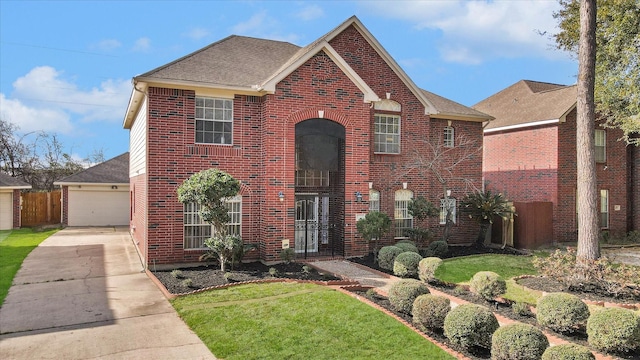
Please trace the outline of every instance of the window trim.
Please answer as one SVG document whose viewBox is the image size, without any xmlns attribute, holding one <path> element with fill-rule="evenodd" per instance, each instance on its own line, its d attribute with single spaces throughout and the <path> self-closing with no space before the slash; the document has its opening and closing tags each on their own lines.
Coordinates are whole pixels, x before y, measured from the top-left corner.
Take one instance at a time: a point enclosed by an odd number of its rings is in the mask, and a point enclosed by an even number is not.
<svg viewBox="0 0 640 360">
<path fill-rule="evenodd" d="M 595 153 L 595 159 L 596 163 L 606 163 L 607 159 L 607 154 L 606 143 L 607 145 L 606 136 L 606 131 L 602 129 L 595 129 L 594 137 Z M 598 149 L 601 149 L 602 154 L 602 158 L 598 160 Z M 602 140 L 602 144 L 598 144 L 598 139 Z M 602 134 L 600 138 L 598 134 Z"/>
<path fill-rule="evenodd" d="M 446 217 L 445 200 L 446 199 L 442 198 L 440 199 L 440 203 L 439 224 L 442 225 L 446 225 Z M 453 224 L 457 224 L 457 199 L 452 197 L 447 197 L 448 201 L 453 204 L 452 216 L 452 220 Z"/>
<path fill-rule="evenodd" d="M 609 189 L 600 189 L 600 227 L 603 229 L 610 229 L 610 216 L 609 205 L 610 201 L 609 194 Z"/>
<path fill-rule="evenodd" d="M 196 96 L 195 100 L 194 123 L 194 143 L 201 145 L 210 145 L 233 146 L 234 142 L 234 100 L 232 99 L 218 97 L 200 96 Z M 204 134 L 203 137 L 203 142 L 198 142 L 198 132 L 209 133 L 202 130 L 197 130 L 197 125 L 199 121 L 202 122 L 212 122 L 215 129 L 215 123 L 224 123 L 230 123 L 231 127 L 230 134 L 230 138 L 229 142 L 215 142 L 215 132 L 214 130 L 210 132 L 213 135 L 212 142 L 204 142 Z M 218 101 L 223 101 L 223 108 L 219 109 L 224 114 L 227 109 L 231 111 L 230 119 L 216 119 L 215 116 L 216 111 L 215 102 Z M 203 113 L 210 108 L 213 113 L 213 119 L 209 119 L 205 117 L 197 117 L 198 108 L 203 108 Z M 213 100 L 214 104 L 214 107 L 199 106 L 197 105 L 199 100 L 206 102 L 206 100 Z M 230 109 L 225 108 L 227 104 L 230 104 Z"/>
<path fill-rule="evenodd" d="M 370 189 L 369 192 L 369 212 L 380 211 L 380 193 L 379 191 L 374 189 Z M 374 194 L 377 194 L 377 199 L 374 199 Z"/>
<path fill-rule="evenodd" d="M 400 190 L 396 190 L 394 197 L 394 238 L 401 238 L 405 237 L 404 232 L 407 229 L 414 229 L 413 215 L 409 214 L 408 207 L 409 203 L 414 197 L 413 191 L 405 189 Z M 404 225 L 405 221 L 410 226 L 398 226 L 398 224 Z M 405 205 L 401 207 L 398 205 Z"/>
<path fill-rule="evenodd" d="M 207 246 L 204 246 L 204 241 L 212 236 L 214 232 L 213 227 L 201 219 L 199 215 L 199 206 L 194 203 L 188 203 L 183 205 L 183 250 L 207 250 Z M 242 236 L 242 215 L 243 217 L 242 194 L 236 195 L 225 200 L 228 210 L 228 213 L 233 221 L 233 216 L 231 209 L 232 204 L 239 204 L 238 208 L 237 217 L 238 222 L 230 222 L 226 224 L 228 232 L 235 234 L 235 231 L 230 231 L 229 227 L 232 226 L 237 227 L 238 231 L 237 235 Z M 187 238 L 187 227 L 201 227 L 201 233 L 208 233 L 208 235 L 200 235 L 199 237 L 207 236 L 201 239 L 201 247 L 188 247 L 187 244 L 189 241 L 191 245 L 200 240 Z M 190 220 L 199 221 L 199 223 L 194 222 L 187 224 L 186 221 L 188 215 Z M 192 208 L 191 211 L 187 211 L 187 208 Z M 208 228 L 208 232 L 203 230 Z"/>
<path fill-rule="evenodd" d="M 447 148 L 454 148 L 455 146 L 455 129 L 451 126 L 447 126 L 444 128 L 443 139 L 443 146 Z"/>
<path fill-rule="evenodd" d="M 373 140 L 374 154 L 381 154 L 396 155 L 401 154 L 401 144 L 402 122 L 400 114 L 375 113 L 374 116 L 374 129 L 373 133 L 374 137 Z M 375 127 L 378 123 L 379 117 L 381 117 L 397 119 L 397 126 L 398 130 L 397 134 L 393 133 L 381 132 L 376 131 Z M 397 152 L 380 151 L 379 145 L 385 145 L 385 150 L 390 145 L 394 145 L 395 143 L 384 142 L 384 143 L 375 141 L 378 135 L 387 135 L 397 136 Z"/>
</svg>

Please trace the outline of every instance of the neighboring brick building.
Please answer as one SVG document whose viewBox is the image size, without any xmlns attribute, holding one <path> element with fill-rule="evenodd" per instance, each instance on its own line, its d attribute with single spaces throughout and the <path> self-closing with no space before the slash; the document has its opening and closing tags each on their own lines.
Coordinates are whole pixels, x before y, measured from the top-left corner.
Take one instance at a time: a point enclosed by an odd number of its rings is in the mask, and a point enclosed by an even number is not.
<svg viewBox="0 0 640 360">
<path fill-rule="evenodd" d="M 240 195 L 229 201 L 231 218 L 230 230 L 241 234 L 245 242 L 260 245 L 256 256 L 265 261 L 277 261 L 282 248 L 288 243 L 302 256 L 324 255 L 349 257 L 367 254 L 367 243 L 356 233 L 355 220 L 375 207 L 395 220 L 395 228 L 385 241 L 389 242 L 406 227 L 415 226 L 405 210 L 410 197 L 423 196 L 436 204 L 440 203 L 441 186 L 431 177 L 405 171 L 417 152 L 424 155 L 430 152 L 424 141 L 442 144 L 446 135 L 456 153 L 455 139 L 462 137 L 482 145 L 482 124 L 492 117 L 418 88 L 356 17 L 352 17 L 327 34 L 303 48 L 283 42 L 236 36 L 230 36 L 173 62 L 133 78 L 134 87 L 123 125 L 130 131 L 131 232 L 147 265 L 195 262 L 202 253 L 202 241 L 210 235 L 210 227 L 201 223 L 195 207 L 178 203 L 176 192 L 178 186 L 193 173 L 209 168 L 220 168 L 241 181 Z M 480 189 L 482 182 L 482 159 L 479 153 L 457 167 L 449 184 L 453 198 L 461 198 L 470 184 Z M 461 243 L 474 241 L 478 225 L 458 216 L 451 241 Z M 422 225 L 441 232 L 438 218 Z"/>
<path fill-rule="evenodd" d="M 32 189 L 31 185 L 20 179 L 12 177 L 7 174 L 0 172 L 0 230 L 4 230 L 19 229 L 21 226 L 21 190 Z"/>
<path fill-rule="evenodd" d="M 576 148 L 576 109 L 577 87 L 522 80 L 476 104 L 473 108 L 496 117 L 484 129 L 484 147 L 483 172 L 486 188 L 504 193 L 510 200 L 518 202 L 553 202 L 553 241 L 577 241 L 576 202 L 577 181 Z M 596 126 L 596 169 L 602 229 L 619 235 L 638 228 L 638 185 L 640 176 L 638 169 L 637 149 L 627 148 L 624 142 L 618 141 L 622 134 L 619 130 Z"/>
</svg>

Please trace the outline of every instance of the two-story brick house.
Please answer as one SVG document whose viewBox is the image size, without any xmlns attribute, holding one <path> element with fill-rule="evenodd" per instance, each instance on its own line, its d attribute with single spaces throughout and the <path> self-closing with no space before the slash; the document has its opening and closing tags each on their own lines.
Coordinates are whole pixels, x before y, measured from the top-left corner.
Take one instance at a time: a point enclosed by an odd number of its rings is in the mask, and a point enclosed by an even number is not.
<svg viewBox="0 0 640 360">
<path fill-rule="evenodd" d="M 504 193 L 511 200 L 519 202 L 551 202 L 553 206 L 553 241 L 577 241 L 577 216 L 576 113 L 577 87 L 522 80 L 476 104 L 473 108 L 496 117 L 484 128 L 484 147 L 483 170 L 484 180 L 488 189 Z M 640 168 L 638 164 L 638 149 L 618 140 L 623 135 L 619 130 L 596 126 L 595 137 L 597 182 L 599 198 L 601 228 L 617 234 L 625 233 L 638 228 Z"/>
<path fill-rule="evenodd" d="M 283 246 L 293 247 L 300 256 L 324 255 L 349 257 L 367 254 L 367 242 L 356 233 L 356 219 L 371 210 L 386 212 L 394 221 L 394 228 L 386 242 L 414 225 L 407 209 L 408 200 L 421 195 L 438 205 L 441 200 L 441 187 L 431 178 L 412 172 L 403 171 L 415 150 L 424 146 L 424 141 L 439 142 L 448 141 L 455 148 L 454 133 L 482 145 L 482 123 L 492 117 L 418 88 L 356 17 L 352 17 L 304 48 L 284 42 L 237 36 L 230 36 L 184 57 L 134 78 L 134 87 L 123 125 L 130 130 L 131 233 L 147 265 L 195 262 L 202 253 L 202 241 L 210 236 L 211 229 L 198 218 L 196 206 L 178 202 L 176 192 L 178 186 L 193 173 L 209 168 L 220 168 L 241 181 L 240 195 L 228 201 L 231 218 L 229 229 L 240 234 L 245 242 L 259 245 L 256 256 L 265 261 L 277 261 Z M 453 199 L 464 196 L 464 184 L 482 185 L 481 153 L 455 168 L 460 174 L 450 184 Z M 475 223 L 459 218 L 451 242 L 471 242 L 477 230 Z M 436 218 L 427 226 L 442 231 Z"/>
</svg>

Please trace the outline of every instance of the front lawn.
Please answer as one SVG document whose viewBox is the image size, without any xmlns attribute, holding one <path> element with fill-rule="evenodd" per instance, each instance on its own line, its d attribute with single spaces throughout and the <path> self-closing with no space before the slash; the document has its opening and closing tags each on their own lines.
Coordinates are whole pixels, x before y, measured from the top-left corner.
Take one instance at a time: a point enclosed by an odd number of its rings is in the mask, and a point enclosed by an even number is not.
<svg viewBox="0 0 640 360">
<path fill-rule="evenodd" d="M 532 264 L 533 257 L 529 256 L 488 254 L 486 255 L 474 255 L 449 259 L 445 259 L 435 273 L 436 278 L 446 282 L 457 283 L 468 283 L 474 274 L 480 271 L 492 271 L 498 273 L 502 278 L 506 279 L 525 274 L 538 274 L 535 268 Z"/>
<path fill-rule="evenodd" d="M 512 278 L 516 276 L 527 274 L 537 274 L 537 271 L 532 264 L 533 257 L 527 256 L 504 255 L 494 254 L 488 254 L 486 255 L 476 255 L 447 259 L 446 258 L 434 274 L 440 280 L 453 283 L 468 283 L 475 273 L 482 271 L 492 271 L 498 273 L 507 283 L 507 291 L 502 297 L 517 302 L 524 302 L 535 305 L 542 292 L 529 290 L 517 284 Z"/>
<path fill-rule="evenodd" d="M 27 255 L 44 240 L 59 230 L 52 230 L 41 232 L 34 232 L 29 228 L 13 230 L 0 242 L 0 306 L 2 305 L 16 274 Z"/>
<path fill-rule="evenodd" d="M 282 283 L 244 285 L 175 298 L 172 303 L 178 313 L 198 336 L 202 339 L 216 357 L 228 359 L 450 359 L 454 358 L 401 323 L 366 304 L 330 288 L 311 284 Z"/>
</svg>

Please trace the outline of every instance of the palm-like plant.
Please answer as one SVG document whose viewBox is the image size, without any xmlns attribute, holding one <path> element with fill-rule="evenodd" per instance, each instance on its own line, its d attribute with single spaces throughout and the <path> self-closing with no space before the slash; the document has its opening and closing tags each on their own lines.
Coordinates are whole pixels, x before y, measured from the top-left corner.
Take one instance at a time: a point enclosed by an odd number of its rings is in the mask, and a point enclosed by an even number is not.
<svg viewBox="0 0 640 360">
<path fill-rule="evenodd" d="M 463 199 L 461 205 L 464 212 L 468 213 L 468 217 L 476 221 L 480 224 L 480 231 L 476 243 L 482 246 L 488 228 L 497 216 L 505 220 L 515 213 L 515 208 L 503 194 L 499 193 L 492 193 L 489 189 L 483 192 L 479 191 L 468 195 Z"/>
</svg>

